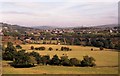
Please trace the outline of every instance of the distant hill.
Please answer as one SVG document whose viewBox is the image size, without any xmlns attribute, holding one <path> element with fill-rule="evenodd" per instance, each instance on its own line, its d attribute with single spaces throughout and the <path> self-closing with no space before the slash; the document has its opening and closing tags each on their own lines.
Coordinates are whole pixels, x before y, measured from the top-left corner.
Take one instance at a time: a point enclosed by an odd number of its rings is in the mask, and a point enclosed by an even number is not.
<svg viewBox="0 0 120 76">
<path fill-rule="evenodd" d="M 56 27 L 52 26 L 54 27 L 50 26 L 32 26 L 34 27 L 30 27 L 32 28 L 44 30 L 50 29 L 54 29 L 58 27 Z"/>
<path fill-rule="evenodd" d="M 64 26 L 66 27 L 62 26 L 64 27 L 58 26 L 35 26 L 29 27 L 25 27 L 18 25 L 14 25 L 0 22 L 0 26 L 5 27 L 7 27 L 11 29 L 21 31 L 22 32 L 27 30 L 28 29 L 38 29 L 42 30 L 53 29 L 59 28 L 63 29 L 67 28 L 71 29 L 76 28 L 84 28 L 80 26 L 81 27 L 76 26 L 78 27 L 72 26 L 74 27 L 68 27 Z M 96 26 L 90 26 L 93 28 L 113 28 L 119 26 L 116 24 L 108 24 L 104 25 L 100 25 Z M 88 28 L 87 26 L 86 28 Z"/>
<path fill-rule="evenodd" d="M 34 26 L 30 28 L 35 28 L 43 30 L 52 29 L 57 29 L 55 28 L 60 29 L 71 29 L 76 27 L 74 26 L 71 27 L 67 26 Z"/>
<path fill-rule="evenodd" d="M 118 26 L 118 24 L 106 24 L 108 25 L 103 25 L 93 26 L 96 28 L 113 28 Z"/>
<path fill-rule="evenodd" d="M 32 29 L 34 28 L 20 26 L 21 25 L 15 25 L 4 23 L 0 22 L 0 26 L 2 26 L 2 28 L 6 27 L 11 31 L 15 31 L 16 30 L 23 33 L 24 32 L 27 30 Z"/>
</svg>

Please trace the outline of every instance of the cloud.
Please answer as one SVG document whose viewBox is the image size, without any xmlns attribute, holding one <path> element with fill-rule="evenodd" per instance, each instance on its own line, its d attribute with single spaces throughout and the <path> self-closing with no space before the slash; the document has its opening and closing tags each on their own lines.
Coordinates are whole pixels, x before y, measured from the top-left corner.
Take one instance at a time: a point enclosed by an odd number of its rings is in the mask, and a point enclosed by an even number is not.
<svg viewBox="0 0 120 76">
<path fill-rule="evenodd" d="M 79 26 L 77 25 L 82 25 L 101 24 L 106 24 L 115 23 L 117 22 L 116 17 L 117 19 L 117 3 L 111 2 L 78 2 L 74 1 L 74 2 L 69 1 L 71 2 L 65 1 L 67 2 L 6 2 L 2 3 L 2 7 L 0 7 L 2 10 L 1 14 L 2 14 L 3 21 L 6 21 L 19 23 L 29 25 L 62 25 L 66 25 L 70 26 L 74 25 Z"/>
<path fill-rule="evenodd" d="M 0 2 L 118 2 L 120 0 L 0 0 Z"/>
</svg>

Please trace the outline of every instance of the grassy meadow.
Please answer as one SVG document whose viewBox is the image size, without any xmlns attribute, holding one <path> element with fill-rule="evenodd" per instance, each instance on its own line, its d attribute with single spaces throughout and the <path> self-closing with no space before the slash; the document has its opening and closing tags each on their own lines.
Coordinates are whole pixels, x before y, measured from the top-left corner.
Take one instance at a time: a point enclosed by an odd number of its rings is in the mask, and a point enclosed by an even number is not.
<svg viewBox="0 0 120 76">
<path fill-rule="evenodd" d="M 48 74 L 117 74 L 118 72 L 118 52 L 117 52 L 114 50 L 109 49 L 105 49 L 102 51 L 99 50 L 99 48 L 93 47 L 83 46 L 63 45 L 49 45 L 45 44 L 47 45 L 39 44 L 28 44 L 24 45 L 21 45 L 23 49 L 24 49 L 28 52 L 32 52 L 33 51 L 37 52 L 41 55 L 50 55 L 51 59 L 53 56 L 53 55 L 57 54 L 59 57 L 63 55 L 64 54 L 66 54 L 69 58 L 73 58 L 74 57 L 80 60 L 82 60 L 83 56 L 87 55 L 90 56 L 94 57 L 96 60 L 96 65 L 98 66 L 94 67 L 74 67 L 58 66 L 48 66 L 50 65 L 44 66 L 38 65 L 38 66 L 30 68 L 14 68 L 10 66 L 3 66 L 3 74 L 29 74 L 27 73 L 32 74 L 45 74 L 43 73 Z M 43 46 L 47 49 L 43 51 L 35 50 L 30 50 L 31 45 L 32 46 L 37 47 Z M 64 46 L 68 47 L 72 49 L 72 51 L 60 51 L 60 48 L 63 46 Z M 3 61 L 3 65 L 8 64 L 8 62 L 7 61 Z M 48 48 L 51 47 L 54 49 L 51 51 L 49 51 Z M 95 51 L 91 51 L 91 48 L 95 49 L 93 50 Z M 57 52 L 56 49 L 59 49 Z"/>
</svg>

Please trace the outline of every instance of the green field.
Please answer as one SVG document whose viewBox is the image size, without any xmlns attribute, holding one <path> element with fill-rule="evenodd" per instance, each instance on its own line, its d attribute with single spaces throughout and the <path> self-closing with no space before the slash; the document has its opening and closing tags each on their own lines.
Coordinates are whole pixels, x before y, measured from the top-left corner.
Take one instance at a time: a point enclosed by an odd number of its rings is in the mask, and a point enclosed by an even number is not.
<svg viewBox="0 0 120 76">
<path fill-rule="evenodd" d="M 116 74 L 119 72 L 117 70 L 119 69 L 116 67 L 92 67 L 94 68 L 86 67 L 72 67 L 58 66 L 35 66 L 37 67 L 27 68 L 19 68 L 7 67 L 3 68 L 3 74 Z"/>
<path fill-rule="evenodd" d="M 78 60 L 82 60 L 83 56 L 87 55 L 90 56 L 94 57 L 96 60 L 96 62 L 97 66 L 95 67 L 73 67 L 57 66 L 48 66 L 50 65 L 44 66 L 39 66 L 39 65 L 35 67 L 29 68 L 14 68 L 10 66 L 4 67 L 3 68 L 3 73 L 6 74 L 22 74 L 22 73 L 26 74 L 30 73 L 28 74 L 41 74 L 45 73 L 50 74 L 117 74 L 118 72 L 118 52 L 114 51 L 116 50 L 105 49 L 102 51 L 99 50 L 99 48 L 93 47 L 76 46 L 58 45 L 50 45 L 34 44 L 28 44 L 24 45 L 21 45 L 23 48 L 24 49 L 28 52 L 34 51 L 32 50 L 30 50 L 31 45 L 32 46 L 37 47 L 43 46 L 47 48 L 46 49 L 45 51 L 34 50 L 35 51 L 39 53 L 41 55 L 50 55 L 51 59 L 53 55 L 57 54 L 59 57 L 63 55 L 64 54 L 65 54 L 70 58 L 74 57 L 80 59 Z M 61 50 L 56 51 L 55 49 L 61 49 L 59 48 L 63 46 L 66 46 L 72 49 L 72 51 L 59 51 Z M 51 47 L 54 49 L 51 51 L 49 51 L 48 48 Z M 3 61 L 3 65 L 7 64 L 7 62 L 5 61 Z M 91 51 L 91 48 L 95 49 L 93 50 L 95 51 Z"/>
</svg>

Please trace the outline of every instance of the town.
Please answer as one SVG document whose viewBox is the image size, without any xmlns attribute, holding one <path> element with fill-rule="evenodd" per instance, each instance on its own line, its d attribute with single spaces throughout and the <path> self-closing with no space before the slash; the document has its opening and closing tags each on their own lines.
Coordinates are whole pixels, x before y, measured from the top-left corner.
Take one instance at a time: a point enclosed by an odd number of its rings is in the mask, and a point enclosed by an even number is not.
<svg viewBox="0 0 120 76">
<path fill-rule="evenodd" d="M 2 43 L 5 44 L 10 41 L 14 43 L 15 44 L 27 44 L 25 43 L 34 44 L 52 44 L 61 45 L 59 44 L 64 45 L 75 45 L 90 46 L 94 46 L 93 42 L 97 41 L 104 40 L 108 39 L 111 40 L 111 44 L 110 47 L 109 47 L 106 42 L 106 46 L 103 46 L 103 44 L 98 42 L 98 46 L 96 47 L 101 47 L 110 48 L 115 49 L 113 48 L 119 49 L 120 44 L 119 46 L 120 40 L 119 41 L 120 33 L 120 27 L 117 26 L 113 27 L 99 28 L 101 27 L 85 27 L 73 28 L 75 27 L 71 28 L 62 28 L 46 29 L 39 29 L 28 27 L 23 27 L 15 25 L 12 25 L 4 23 L 0 23 L 0 24 L 2 27 L 0 34 L 2 37 Z"/>
</svg>

